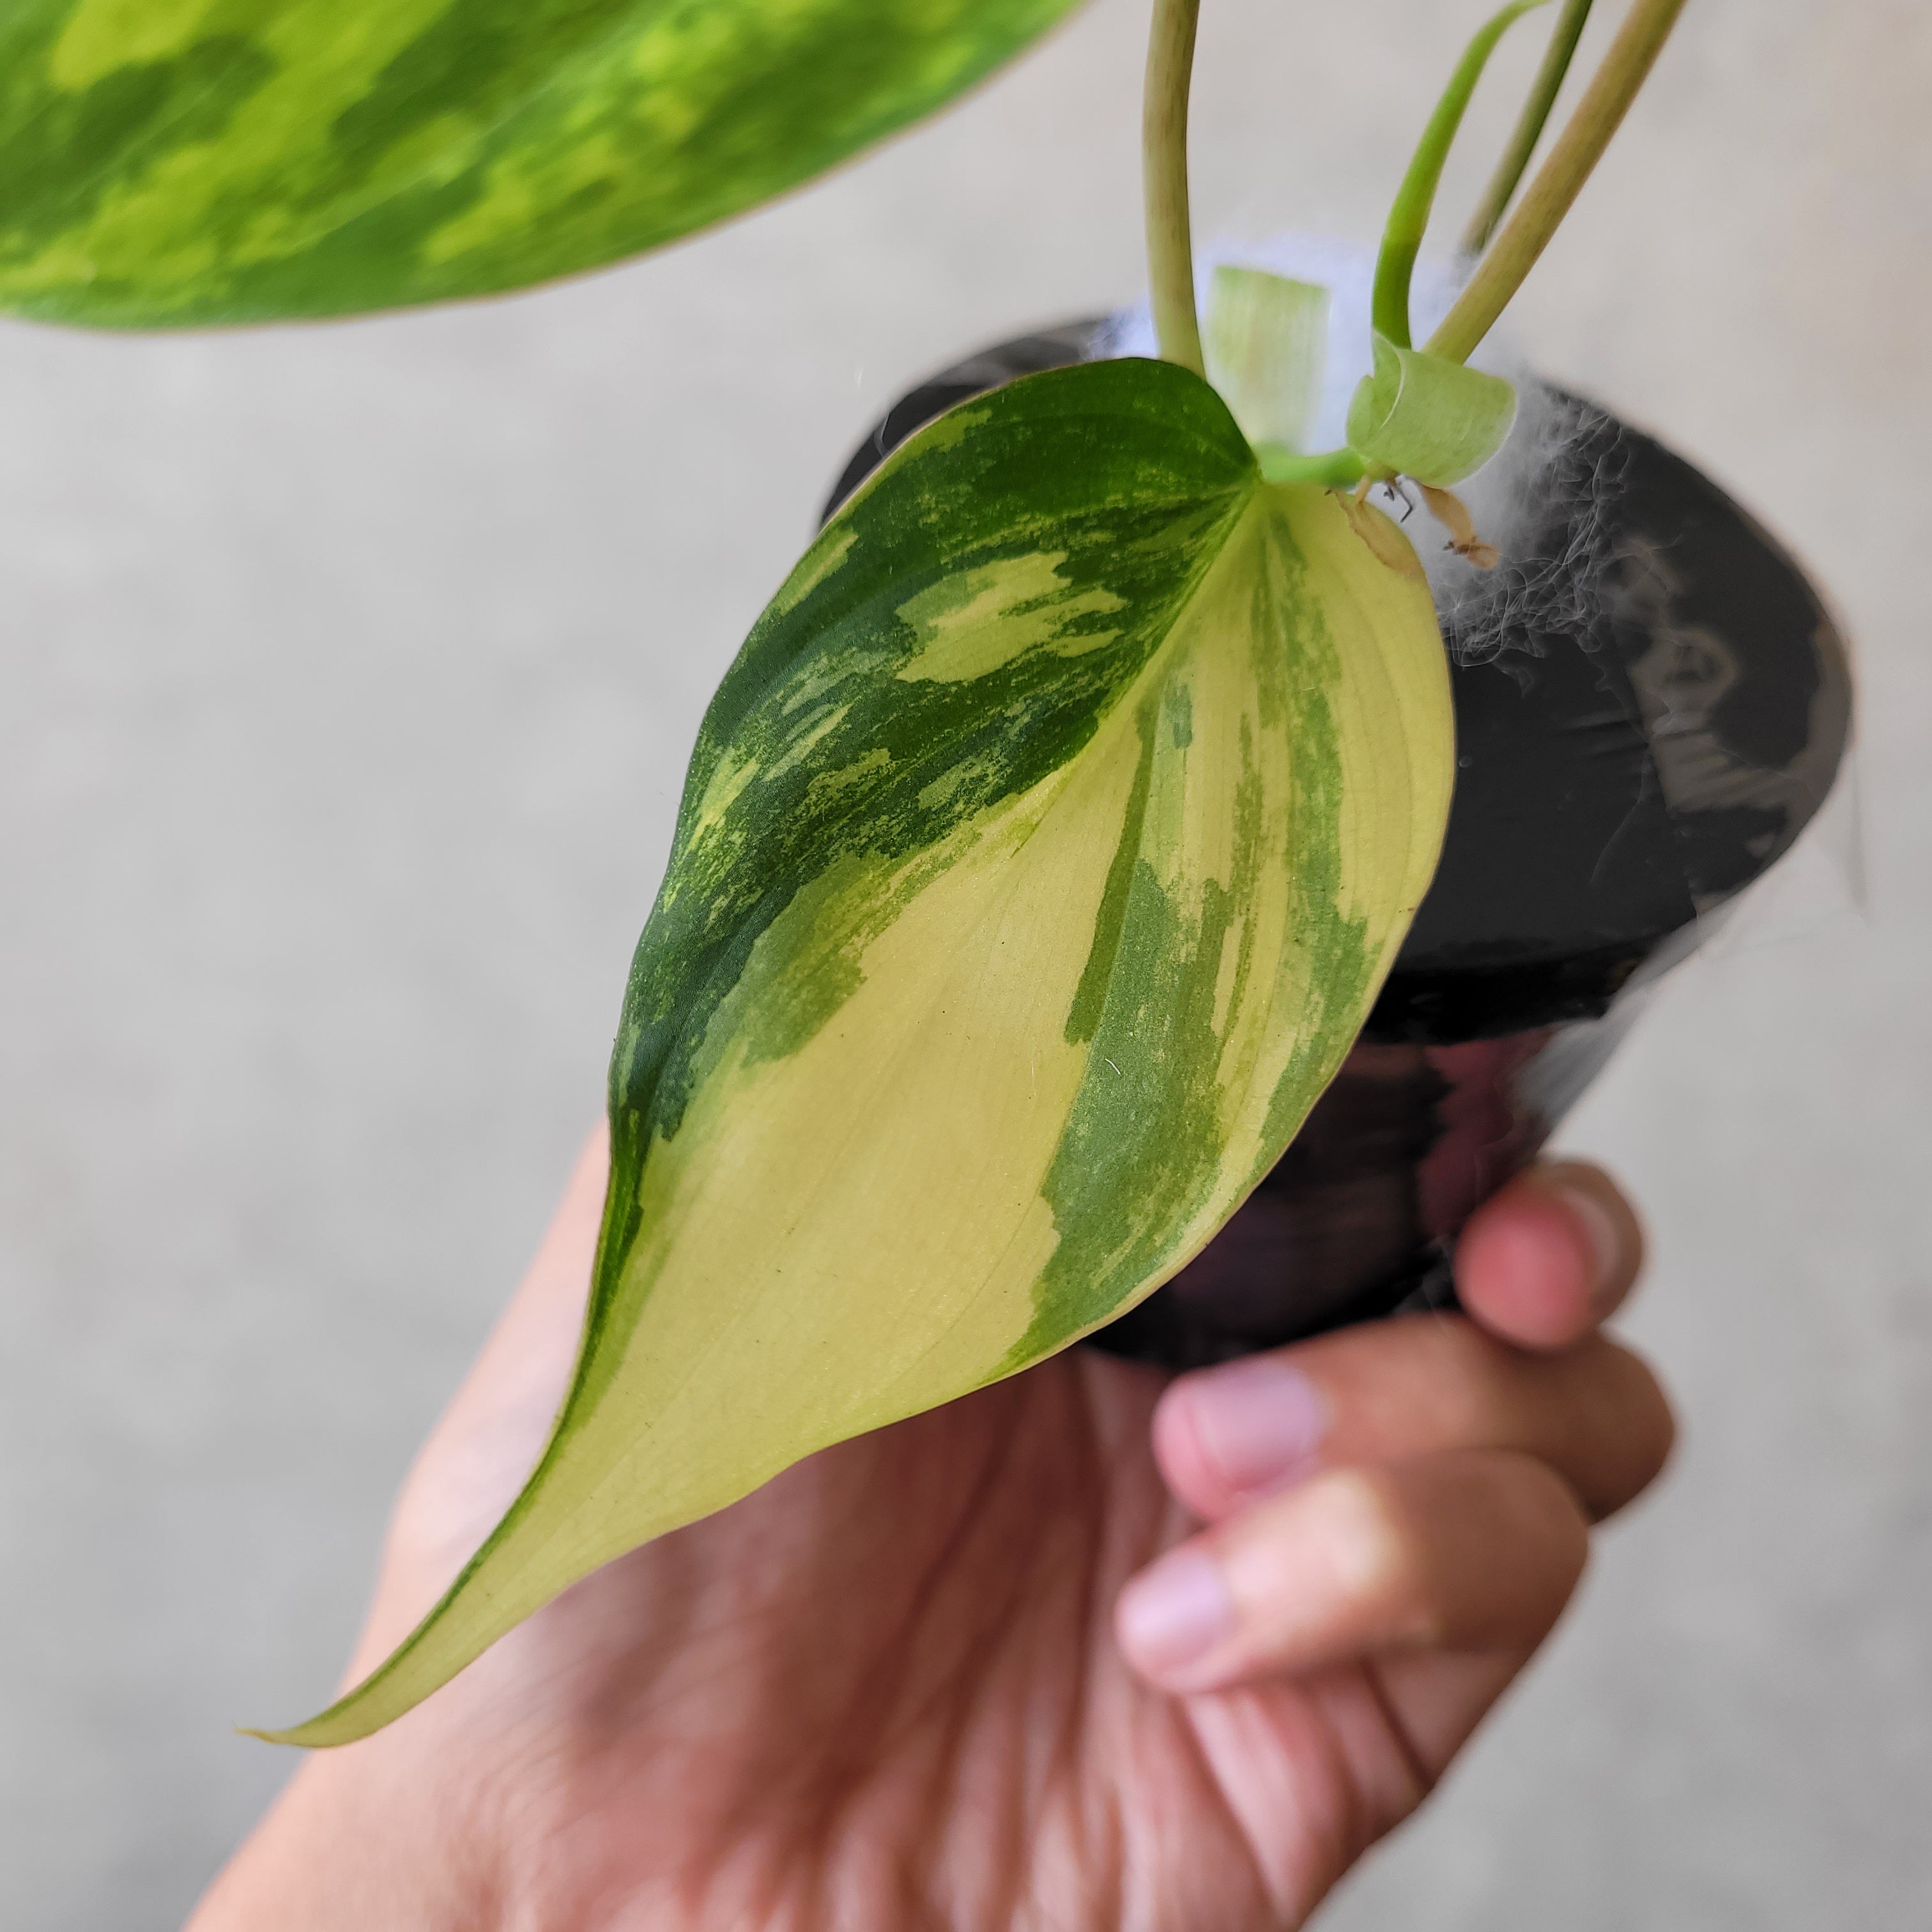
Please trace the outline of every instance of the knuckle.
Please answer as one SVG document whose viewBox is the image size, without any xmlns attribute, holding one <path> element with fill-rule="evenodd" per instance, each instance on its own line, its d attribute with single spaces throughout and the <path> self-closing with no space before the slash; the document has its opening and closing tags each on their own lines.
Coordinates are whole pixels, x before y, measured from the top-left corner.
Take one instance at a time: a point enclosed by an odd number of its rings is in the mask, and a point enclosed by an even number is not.
<svg viewBox="0 0 1932 1932">
<path fill-rule="evenodd" d="M 1500 1518 L 1486 1599 L 1472 1616 L 1475 1625 L 1498 1621 L 1500 1633 L 1522 1636 L 1526 1625 L 1540 1633 L 1551 1625 L 1574 1591 L 1588 1562 L 1589 1522 L 1575 1492 L 1553 1468 L 1529 1456 L 1502 1458 L 1495 1472 Z"/>
<path fill-rule="evenodd" d="M 1428 1582 L 1429 1564 L 1420 1526 L 1389 1474 L 1375 1469 L 1353 1469 L 1327 1478 L 1336 1571 L 1342 1592 L 1360 1612 L 1379 1625 L 1402 1628 L 1406 1634 L 1428 1642 L 1435 1618 Z"/>
<path fill-rule="evenodd" d="M 1642 1358 L 1626 1348 L 1619 1347 L 1629 1384 L 1630 1418 L 1626 1432 L 1631 1483 L 1627 1502 L 1655 1480 L 1667 1465 L 1676 1444 L 1677 1426 L 1672 1406 L 1658 1376 Z"/>
<path fill-rule="evenodd" d="M 1594 1517 L 1600 1520 L 1627 1506 L 1654 1482 L 1667 1464 L 1675 1444 L 1676 1424 L 1670 1401 L 1656 1374 L 1642 1358 L 1622 1344 L 1600 1339 L 1592 1350 L 1588 1370 L 1595 1391 L 1573 1456 L 1572 1479 Z"/>
<path fill-rule="evenodd" d="M 1556 1471 L 1542 1461 L 1527 1456 L 1511 1456 L 1507 1460 L 1508 1474 L 1514 1490 L 1519 1540 L 1555 1552 L 1569 1553 L 1580 1572 L 1588 1542 L 1588 1524 L 1575 1491 Z"/>
<path fill-rule="evenodd" d="M 1449 1318 L 1417 1317 L 1417 1395 L 1426 1405 L 1431 1438 L 1438 1447 L 1476 1446 L 1490 1442 L 1497 1432 L 1500 1414 L 1508 1404 L 1508 1384 L 1513 1364 L 1505 1348 L 1466 1318 Z"/>
</svg>

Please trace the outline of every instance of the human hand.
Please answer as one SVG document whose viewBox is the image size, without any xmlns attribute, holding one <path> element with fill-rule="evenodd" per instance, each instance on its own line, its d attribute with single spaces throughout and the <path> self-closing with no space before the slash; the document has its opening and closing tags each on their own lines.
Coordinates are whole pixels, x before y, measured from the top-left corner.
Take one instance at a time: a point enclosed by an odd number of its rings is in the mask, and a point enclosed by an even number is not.
<svg viewBox="0 0 1932 1932">
<path fill-rule="evenodd" d="M 730 1509 L 610 1564 L 515 1630 L 445 1690 L 374 1738 L 310 1758 L 201 1904 L 191 1930 L 656 1932 L 834 1924 L 854 1932 L 1136 1927 L 1214 1932 L 1297 1927 L 1365 1850 L 1412 1810 L 1552 1626 L 1581 1574 L 1588 1526 L 1630 1501 L 1661 1468 L 1672 1431 L 1649 1370 L 1595 1331 L 1636 1277 L 1640 1241 L 1630 1210 L 1594 1170 L 1565 1166 L 1522 1178 L 1477 1215 L 1457 1252 L 1462 1316 L 1415 1316 L 1343 1332 L 1180 1379 L 1079 1348 L 958 1402 L 813 1456 Z M 434 1600 L 501 1512 L 537 1454 L 569 1370 L 596 1238 L 606 1156 L 601 1137 L 587 1150 L 532 1271 L 405 1483 L 350 1681 L 378 1662 Z"/>
</svg>

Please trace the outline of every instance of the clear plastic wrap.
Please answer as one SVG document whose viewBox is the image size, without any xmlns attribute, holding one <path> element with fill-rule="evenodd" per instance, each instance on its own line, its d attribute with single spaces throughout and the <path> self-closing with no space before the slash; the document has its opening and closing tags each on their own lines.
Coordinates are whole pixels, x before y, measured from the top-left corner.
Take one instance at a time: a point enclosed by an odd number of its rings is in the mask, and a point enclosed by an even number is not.
<svg viewBox="0 0 1932 1932">
<path fill-rule="evenodd" d="M 1749 515 L 1689 464 L 1588 401 L 1545 384 L 1529 387 L 1513 465 L 1487 508 L 1504 555 L 1494 572 L 1430 556 L 1450 664 L 1458 735 L 1458 783 L 1438 872 L 1356 1048 L 1280 1162 L 1220 1235 L 1175 1279 L 1095 1340 L 1127 1354 L 1190 1366 L 1450 1295 L 1448 1256 L 1473 1209 L 1533 1156 L 1635 1022 L 1662 976 L 1724 928 L 1833 794 L 1852 718 L 1852 677 L 1844 644 L 1823 604 L 1792 560 Z M 1120 350 L 1131 334 L 1115 317 L 1052 329 L 1002 344 L 940 373 L 901 399 L 854 455 L 826 505 L 826 514 L 904 438 L 950 406 L 1013 377 Z M 1848 836 L 1856 856 L 1848 784 L 1833 816 L 1852 823 L 1823 868 L 1842 878 Z"/>
</svg>

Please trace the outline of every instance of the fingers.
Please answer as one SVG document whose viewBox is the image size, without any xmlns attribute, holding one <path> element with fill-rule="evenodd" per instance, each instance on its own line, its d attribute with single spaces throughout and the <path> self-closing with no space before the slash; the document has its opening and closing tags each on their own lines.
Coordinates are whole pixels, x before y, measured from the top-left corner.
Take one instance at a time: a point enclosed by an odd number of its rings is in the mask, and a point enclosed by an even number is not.
<svg viewBox="0 0 1932 1932">
<path fill-rule="evenodd" d="M 1456 1274 L 1459 1298 L 1472 1318 L 1518 1347 L 1542 1350 L 1568 1348 L 1604 1321 L 1625 1298 L 1641 1270 L 1643 1248 L 1642 1230 L 1635 1213 L 1612 1181 L 1600 1168 L 1576 1162 L 1534 1167 L 1504 1187 L 1472 1216 L 1456 1244 Z"/>
<path fill-rule="evenodd" d="M 1179 1693 L 1221 1689 L 1267 1676 L 1311 1672 L 1374 1657 L 1444 1652 L 1520 1660 L 1543 1640 L 1574 1588 L 1586 1557 L 1588 1525 L 1577 1498 L 1555 1472 L 1532 1458 L 1508 1451 L 1454 1450 L 1378 1467 L 1336 1471 L 1258 1504 L 1164 1556 L 1127 1585 L 1116 1606 L 1116 1637 L 1129 1662 L 1157 1686 Z"/>
<path fill-rule="evenodd" d="M 1218 1522 L 1256 1500 L 1329 1469 L 1406 1460 L 1459 1449 L 1507 1452 L 1540 1460 L 1570 1488 L 1589 1516 L 1600 1519 L 1623 1507 L 1654 1479 L 1667 1458 L 1675 1430 L 1667 1402 L 1652 1372 L 1636 1354 L 1599 1336 L 1561 1355 L 1534 1357 L 1508 1346 L 1463 1318 L 1420 1316 L 1364 1326 L 1177 1379 L 1163 1394 L 1153 1420 L 1154 1451 L 1169 1488 L 1199 1516 Z"/>
<path fill-rule="evenodd" d="M 1457 1281 L 1467 1316 L 1418 1316 L 1350 1330 L 1174 1381 L 1162 1396 L 1152 1425 L 1155 1456 L 1172 1490 L 1212 1527 L 1161 1557 L 1128 1585 L 1116 1604 L 1117 1639 L 1130 1664 L 1160 1688 L 1192 1693 L 1376 1660 L 1384 1694 L 1399 1699 L 1408 1738 L 1438 1768 L 1556 1622 L 1582 1570 L 1590 1522 L 1622 1508 L 1655 1478 L 1670 1453 L 1674 1426 L 1661 1388 L 1638 1357 L 1594 1331 L 1628 1293 L 1642 1262 L 1639 1224 L 1612 1182 L 1595 1168 L 1567 1163 L 1526 1174 L 1474 1216 L 1457 1250 Z"/>
</svg>

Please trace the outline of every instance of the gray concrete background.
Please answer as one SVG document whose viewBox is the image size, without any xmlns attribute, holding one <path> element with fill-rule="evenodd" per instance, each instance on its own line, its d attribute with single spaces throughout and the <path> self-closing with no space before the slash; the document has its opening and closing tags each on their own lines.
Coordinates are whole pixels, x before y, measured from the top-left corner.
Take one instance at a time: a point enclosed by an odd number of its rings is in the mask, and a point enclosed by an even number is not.
<svg viewBox="0 0 1932 1932">
<path fill-rule="evenodd" d="M 663 858 L 682 761 L 705 695 L 806 534 L 821 490 L 875 411 L 910 379 L 987 338 L 1131 296 L 1140 284 L 1135 136 L 1144 0 L 1102 0 L 1041 52 L 946 119 L 786 203 L 656 260 L 528 298 L 375 323 L 224 338 L 103 340 L 8 326 L 0 346 L 0 1924 L 55 1932 L 171 1926 L 288 1767 L 226 1727 L 311 1708 L 349 1641 L 391 1486 L 520 1270 L 598 1096 L 626 961 Z M 1624 1172 L 1648 1207 L 1660 1258 L 1631 1329 L 1661 1361 L 1683 1403 L 1685 1448 L 1660 1495 L 1612 1534 L 1564 1631 L 1427 1815 L 1367 1868 L 1328 1915 L 1334 1932 L 1916 1930 L 1932 1922 L 1932 1305 L 1924 1251 L 1932 660 L 1921 614 L 1932 280 L 1932 17 L 1910 0 L 1696 0 L 1649 94 L 1516 314 L 1544 365 L 1666 433 L 1760 509 L 1828 584 L 1863 650 L 1868 916 L 1691 969 L 1670 991 L 1568 1136 Z M 1406 0 L 1368 8 L 1208 0 L 1195 140 L 1203 232 L 1308 225 L 1366 236 L 1474 8 Z"/>
</svg>

